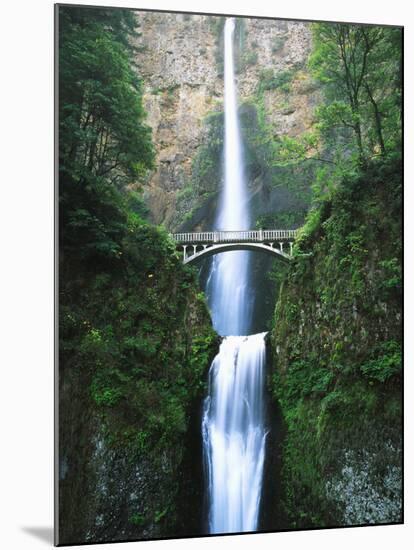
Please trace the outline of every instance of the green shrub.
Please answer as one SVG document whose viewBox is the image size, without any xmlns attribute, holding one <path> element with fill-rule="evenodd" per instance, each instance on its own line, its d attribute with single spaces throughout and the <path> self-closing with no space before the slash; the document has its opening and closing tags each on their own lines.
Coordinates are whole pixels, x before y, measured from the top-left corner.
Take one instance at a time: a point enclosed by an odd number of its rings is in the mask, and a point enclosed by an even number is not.
<svg viewBox="0 0 414 550">
<path fill-rule="evenodd" d="M 370 379 L 383 383 L 393 377 L 400 374 L 402 369 L 402 362 L 401 343 L 392 340 L 383 343 L 377 347 L 376 353 L 376 357 L 364 363 L 360 368 L 362 373 Z"/>
<path fill-rule="evenodd" d="M 259 84 L 259 93 L 265 90 L 269 90 L 278 89 L 285 93 L 289 93 L 291 88 L 291 83 L 296 73 L 296 70 L 291 70 L 291 69 L 275 73 L 273 69 L 265 69 L 260 73 Z"/>
</svg>

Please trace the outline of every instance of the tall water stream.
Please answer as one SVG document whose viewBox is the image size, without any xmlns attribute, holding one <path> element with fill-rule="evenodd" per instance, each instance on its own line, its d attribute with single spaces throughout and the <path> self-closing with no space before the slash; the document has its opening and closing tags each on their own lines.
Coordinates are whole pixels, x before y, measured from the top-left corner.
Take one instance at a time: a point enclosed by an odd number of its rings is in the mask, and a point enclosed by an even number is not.
<svg viewBox="0 0 414 550">
<path fill-rule="evenodd" d="M 203 449 L 208 491 L 208 524 L 210 533 L 222 533 L 252 531 L 257 530 L 261 495 L 266 434 L 263 403 L 264 397 L 265 333 L 248 335 L 251 327 L 252 298 L 249 291 L 249 252 L 234 251 L 215 255 L 206 288 L 215 328 L 224 338 L 210 369 L 208 395 L 205 400 L 202 424 Z M 240 230 L 249 229 L 250 220 L 243 166 L 243 154 L 237 112 L 237 94 L 235 78 L 233 45 L 235 24 L 234 19 L 230 18 L 225 21 L 224 38 L 224 98 L 225 120 L 224 155 L 224 186 L 216 221 L 217 230 Z"/>
</svg>

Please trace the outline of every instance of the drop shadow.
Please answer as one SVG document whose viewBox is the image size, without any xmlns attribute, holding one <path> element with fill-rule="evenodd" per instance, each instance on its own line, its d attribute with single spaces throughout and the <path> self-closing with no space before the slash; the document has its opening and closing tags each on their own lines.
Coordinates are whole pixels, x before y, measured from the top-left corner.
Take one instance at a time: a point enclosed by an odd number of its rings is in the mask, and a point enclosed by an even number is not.
<svg viewBox="0 0 414 550">
<path fill-rule="evenodd" d="M 32 536 L 50 544 L 52 547 L 54 542 L 54 531 L 53 527 L 21 527 L 22 531 Z"/>
</svg>

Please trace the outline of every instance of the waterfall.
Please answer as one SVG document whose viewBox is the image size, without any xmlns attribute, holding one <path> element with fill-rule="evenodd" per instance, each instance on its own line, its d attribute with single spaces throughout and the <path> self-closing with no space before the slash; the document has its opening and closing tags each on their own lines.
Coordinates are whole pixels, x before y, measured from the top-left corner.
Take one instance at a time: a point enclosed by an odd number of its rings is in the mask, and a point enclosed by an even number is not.
<svg viewBox="0 0 414 550">
<path fill-rule="evenodd" d="M 263 405 L 265 352 L 265 333 L 246 336 L 250 330 L 252 305 L 249 289 L 249 252 L 234 251 L 215 255 L 206 288 L 215 329 L 224 337 L 220 349 L 210 368 L 208 395 L 205 399 L 202 424 L 203 449 L 207 482 L 209 508 L 208 521 L 210 533 L 224 533 L 257 530 L 261 491 L 266 437 Z M 244 179 L 242 147 L 237 112 L 237 98 L 234 65 L 233 40 L 235 24 L 234 19 L 228 18 L 225 23 L 224 103 L 225 109 L 224 164 L 224 185 L 215 226 L 222 230 L 248 230 L 250 222 L 246 186 Z"/>
<path fill-rule="evenodd" d="M 224 140 L 224 188 L 219 205 L 216 223 L 216 230 L 240 230 L 249 229 L 250 221 L 247 202 L 247 194 L 243 171 L 242 150 L 237 112 L 237 100 L 235 79 L 233 46 L 234 18 L 226 19 L 224 33 L 224 99 L 225 129 Z M 233 335 L 248 334 L 251 323 L 251 310 L 248 293 L 249 252 L 241 251 L 233 251 L 214 256 L 211 273 L 207 287 L 207 293 L 212 312 L 214 327 L 220 335 Z"/>
<path fill-rule="evenodd" d="M 265 350 L 264 333 L 250 336 L 231 336 L 224 339 L 219 352 L 212 364 L 209 375 L 209 396 L 205 399 L 202 430 L 205 452 L 210 504 L 209 529 L 211 533 L 239 532 L 256 530 L 259 510 L 264 457 L 265 439 L 263 401 L 263 393 Z"/>
</svg>

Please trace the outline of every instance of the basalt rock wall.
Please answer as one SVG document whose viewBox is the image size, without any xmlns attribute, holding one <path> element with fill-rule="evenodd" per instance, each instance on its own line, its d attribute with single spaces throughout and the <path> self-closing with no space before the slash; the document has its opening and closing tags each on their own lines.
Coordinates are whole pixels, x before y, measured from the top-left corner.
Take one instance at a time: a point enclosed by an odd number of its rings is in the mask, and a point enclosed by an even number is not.
<svg viewBox="0 0 414 550">
<path fill-rule="evenodd" d="M 157 153 L 156 168 L 144 188 L 144 197 L 154 223 L 161 223 L 171 230 L 211 227 L 222 180 L 223 102 L 223 36 L 224 18 L 201 15 L 137 12 L 140 34 L 136 42 L 137 49 L 136 62 L 144 83 L 144 102 Z M 318 102 L 319 92 L 307 69 L 307 61 L 311 46 L 311 29 L 308 23 L 262 19 L 236 18 L 235 47 L 240 114 L 248 117 L 243 133 L 246 144 L 246 168 L 254 221 L 271 211 L 302 210 L 307 205 L 309 181 L 299 183 L 296 189 L 287 189 L 285 174 L 269 168 L 261 157 L 265 135 L 298 137 L 314 125 L 314 109 Z"/>
</svg>

